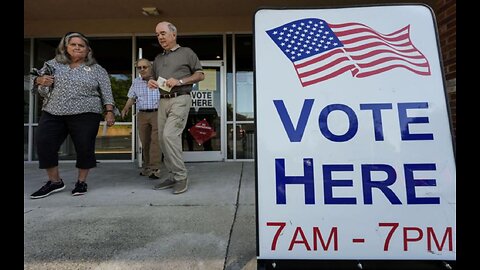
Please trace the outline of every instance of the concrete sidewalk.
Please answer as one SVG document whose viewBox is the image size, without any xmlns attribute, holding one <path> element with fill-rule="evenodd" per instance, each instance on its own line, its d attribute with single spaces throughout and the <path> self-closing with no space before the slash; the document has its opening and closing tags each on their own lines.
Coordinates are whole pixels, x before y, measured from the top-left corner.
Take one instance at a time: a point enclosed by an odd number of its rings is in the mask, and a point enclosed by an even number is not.
<svg viewBox="0 0 480 270">
<path fill-rule="evenodd" d="M 77 171 L 73 163 L 60 164 L 61 176 L 67 186 L 65 190 L 45 198 L 33 200 L 28 197 L 47 181 L 46 173 L 38 168 L 38 164 L 24 164 L 24 269 L 114 269 L 118 270 L 145 269 L 256 269 L 255 183 L 253 162 L 210 162 L 206 163 L 187 163 L 189 174 L 189 191 L 179 195 L 173 195 L 171 189 L 157 191 L 151 188 L 160 181 L 141 176 L 135 163 L 99 163 L 97 168 L 91 170 L 87 181 L 89 190 L 86 195 L 73 197 L 71 191 L 77 178 Z"/>
<path fill-rule="evenodd" d="M 61 175 L 67 187 L 62 191 L 41 199 L 32 200 L 28 197 L 47 181 L 45 171 L 38 169 L 38 164 L 24 164 L 24 269 L 40 270 L 49 269 L 62 270 L 71 269 L 120 270 L 149 269 L 182 270 L 187 269 L 212 270 L 235 269 L 250 270 L 257 269 L 256 251 L 255 196 L 254 162 L 207 162 L 203 163 L 186 163 L 189 170 L 189 191 L 179 195 L 172 195 L 172 189 L 152 190 L 153 186 L 161 181 L 139 175 L 139 170 L 134 163 L 99 163 L 97 168 L 92 169 L 87 181 L 89 189 L 86 195 L 73 197 L 71 191 L 77 178 L 77 170 L 73 163 L 60 164 Z M 410 269 L 427 270 L 448 269 L 439 261 L 363 261 L 364 268 L 371 270 L 391 270 Z M 338 260 L 324 260 L 301 264 L 297 261 L 287 262 L 266 269 L 292 270 L 335 269 L 348 270 L 359 269 L 356 261 Z M 449 263 L 456 269 L 455 262 Z"/>
</svg>

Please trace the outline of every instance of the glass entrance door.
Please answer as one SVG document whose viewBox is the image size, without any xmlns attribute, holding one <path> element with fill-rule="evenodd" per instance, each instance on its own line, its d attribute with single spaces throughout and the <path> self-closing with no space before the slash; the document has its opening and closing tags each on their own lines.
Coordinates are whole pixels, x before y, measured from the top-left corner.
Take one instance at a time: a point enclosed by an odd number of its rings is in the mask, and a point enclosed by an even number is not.
<svg viewBox="0 0 480 270">
<path fill-rule="evenodd" d="M 194 84 L 191 94 L 192 98 L 192 105 L 189 114 L 186 127 L 182 135 L 183 151 L 184 160 L 188 162 L 201 161 L 223 161 L 225 157 L 224 129 L 225 123 L 223 108 L 225 108 L 224 102 L 225 92 L 224 69 L 222 61 L 201 61 L 205 75 L 205 79 L 198 83 Z"/>
</svg>

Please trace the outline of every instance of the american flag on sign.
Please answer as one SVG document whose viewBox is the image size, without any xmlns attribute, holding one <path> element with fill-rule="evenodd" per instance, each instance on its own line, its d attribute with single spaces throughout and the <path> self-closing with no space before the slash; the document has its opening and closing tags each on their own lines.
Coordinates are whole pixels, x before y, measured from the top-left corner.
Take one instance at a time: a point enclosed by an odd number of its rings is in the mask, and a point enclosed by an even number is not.
<svg viewBox="0 0 480 270">
<path fill-rule="evenodd" d="M 409 32 L 411 26 L 408 25 L 392 33 L 384 35 L 363 24 L 354 22 L 339 24 L 329 24 L 323 20 L 314 18 L 307 18 L 300 20 L 296 20 L 270 30 L 266 31 L 269 36 L 293 64 L 303 87 L 324 81 L 335 77 L 346 72 L 350 71 L 353 77 L 361 78 L 378 74 L 396 68 L 403 68 L 417 74 L 426 76 L 431 74 L 428 61 L 422 53 L 411 42 Z"/>
</svg>

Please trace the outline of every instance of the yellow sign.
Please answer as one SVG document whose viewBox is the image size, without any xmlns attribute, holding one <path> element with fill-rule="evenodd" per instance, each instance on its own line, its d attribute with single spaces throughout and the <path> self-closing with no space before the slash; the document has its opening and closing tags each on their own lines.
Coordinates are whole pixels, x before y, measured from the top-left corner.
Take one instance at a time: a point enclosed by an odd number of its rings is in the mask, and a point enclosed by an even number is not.
<svg viewBox="0 0 480 270">
<path fill-rule="evenodd" d="M 202 91 L 216 91 L 217 87 L 216 85 L 217 81 L 217 71 L 214 69 L 205 69 L 203 70 L 205 77 L 205 79 L 204 80 L 199 82 L 199 90 Z"/>
</svg>

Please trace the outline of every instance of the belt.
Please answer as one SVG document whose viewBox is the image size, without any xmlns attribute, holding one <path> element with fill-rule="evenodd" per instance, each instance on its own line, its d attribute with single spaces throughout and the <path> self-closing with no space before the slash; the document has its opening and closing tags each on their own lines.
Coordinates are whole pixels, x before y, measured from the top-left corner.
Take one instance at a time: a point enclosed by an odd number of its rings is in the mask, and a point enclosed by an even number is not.
<svg viewBox="0 0 480 270">
<path fill-rule="evenodd" d="M 157 109 L 142 109 L 144 110 L 141 109 L 138 111 L 143 112 L 155 112 L 159 110 Z"/>
<path fill-rule="evenodd" d="M 176 93 L 166 94 L 162 94 L 161 93 L 160 98 L 172 98 L 183 95 L 188 95 L 191 93 L 185 92 L 183 93 Z"/>
</svg>

